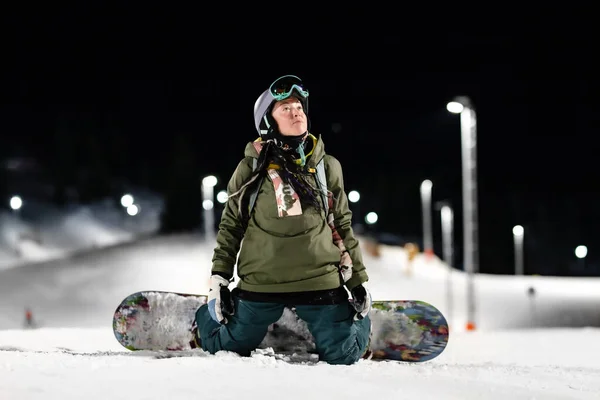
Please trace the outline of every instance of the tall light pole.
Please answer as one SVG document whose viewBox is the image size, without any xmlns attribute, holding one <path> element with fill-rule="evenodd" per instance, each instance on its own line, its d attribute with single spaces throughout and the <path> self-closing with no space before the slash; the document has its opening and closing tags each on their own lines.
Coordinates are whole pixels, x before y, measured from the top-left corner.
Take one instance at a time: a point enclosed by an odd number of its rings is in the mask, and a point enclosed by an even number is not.
<svg viewBox="0 0 600 400">
<path fill-rule="evenodd" d="M 423 237 L 423 245 L 424 253 L 429 257 L 433 255 L 433 248 L 432 225 L 431 207 L 432 189 L 433 183 L 429 180 L 425 180 L 420 184 L 420 189 L 422 208 Z"/>
<path fill-rule="evenodd" d="M 524 275 L 524 257 L 523 253 L 524 229 L 521 225 L 517 225 L 513 227 L 514 252 L 515 260 L 515 275 Z"/>
<path fill-rule="evenodd" d="M 440 210 L 441 216 L 442 233 L 443 247 L 443 259 L 448 265 L 452 267 L 453 265 L 453 211 L 449 204 L 443 204 Z"/>
<path fill-rule="evenodd" d="M 217 183 L 217 177 L 210 175 L 212 176 L 207 176 L 202 179 L 202 191 L 203 203 L 202 203 L 204 218 L 204 222 L 205 238 L 208 243 L 210 243 L 215 240 L 214 223 L 214 187 Z"/>
<path fill-rule="evenodd" d="M 447 285 L 446 289 L 448 310 L 448 321 L 452 320 L 453 297 L 452 290 L 452 280 L 453 258 L 453 221 L 454 219 L 452 207 L 446 202 L 436 202 L 436 208 L 440 210 L 441 219 L 442 237 L 443 257 L 444 261 L 448 266 Z"/>
<path fill-rule="evenodd" d="M 476 114 L 472 103 L 468 97 L 462 96 L 447 104 L 447 108 L 449 112 L 460 114 L 462 159 L 462 184 L 464 239 L 463 237 L 464 257 L 464 268 L 468 275 L 467 292 L 467 330 L 474 330 L 476 326 L 475 321 L 475 298 L 473 276 L 479 270 L 478 231 L 478 222 L 476 156 L 477 134 Z"/>
</svg>

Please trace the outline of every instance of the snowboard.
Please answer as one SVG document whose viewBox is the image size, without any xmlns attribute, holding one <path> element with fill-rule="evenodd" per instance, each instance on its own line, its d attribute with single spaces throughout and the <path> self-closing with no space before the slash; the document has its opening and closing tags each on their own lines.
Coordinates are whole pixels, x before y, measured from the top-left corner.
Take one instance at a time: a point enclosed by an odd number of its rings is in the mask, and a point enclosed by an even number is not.
<svg viewBox="0 0 600 400">
<path fill-rule="evenodd" d="M 128 350 L 162 352 L 162 359 L 167 351 L 173 357 L 177 352 L 196 351 L 193 341 L 192 327 L 197 309 L 208 301 L 206 295 L 150 290 L 137 292 L 126 297 L 115 310 L 113 320 L 113 331 L 118 342 Z M 436 308 L 427 302 L 415 300 L 380 300 L 373 302 L 372 309 L 369 315 L 372 322 L 371 355 L 370 359 L 381 361 L 422 362 L 432 360 L 443 352 L 449 340 L 449 331 L 447 322 L 443 314 Z M 318 359 L 313 338 L 304 321 L 298 318 L 293 308 L 286 308 L 280 319 L 269 327 L 267 334 L 257 350 L 258 354 L 290 356 L 296 359 L 313 360 Z"/>
</svg>

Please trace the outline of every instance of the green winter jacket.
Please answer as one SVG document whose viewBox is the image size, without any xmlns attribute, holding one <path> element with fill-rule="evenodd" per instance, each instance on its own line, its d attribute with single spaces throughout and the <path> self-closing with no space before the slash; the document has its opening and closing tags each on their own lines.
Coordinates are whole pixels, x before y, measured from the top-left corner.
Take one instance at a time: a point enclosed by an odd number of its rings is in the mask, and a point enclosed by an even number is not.
<svg viewBox="0 0 600 400">
<path fill-rule="evenodd" d="M 332 230 L 327 223 L 324 211 L 302 204 L 303 211 L 301 215 L 279 217 L 273 183 L 267 175 L 261 185 L 252 214 L 245 232 L 238 215 L 239 196 L 228 199 L 220 221 L 213 258 L 212 272 L 221 272 L 233 276 L 237 258 L 237 273 L 240 289 L 253 292 L 274 293 L 299 292 L 340 288 L 341 281 L 338 269 L 341 255 L 332 238 Z M 349 290 L 368 280 L 358 242 L 351 227 L 351 213 L 344 187 L 341 163 L 332 156 L 326 154 L 323 142 L 320 136 L 307 162 L 309 167 L 315 168 L 319 160 L 324 157 L 328 188 L 334 195 L 334 223 L 353 262 L 353 275 L 346 285 Z M 245 157 L 240 161 L 229 182 L 227 190 L 229 194 L 238 190 L 251 176 L 253 159 L 259 156 L 251 141 L 245 148 Z"/>
</svg>

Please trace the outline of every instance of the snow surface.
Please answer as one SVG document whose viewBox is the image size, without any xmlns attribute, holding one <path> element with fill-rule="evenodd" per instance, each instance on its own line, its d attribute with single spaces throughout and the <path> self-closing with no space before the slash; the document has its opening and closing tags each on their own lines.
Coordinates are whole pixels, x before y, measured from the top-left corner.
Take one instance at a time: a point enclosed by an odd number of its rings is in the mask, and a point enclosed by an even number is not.
<svg viewBox="0 0 600 400">
<path fill-rule="evenodd" d="M 156 223 L 145 221 L 145 225 L 125 224 L 105 207 L 72 209 L 68 215 L 56 215 L 52 224 L 48 216 L 43 221 L 17 220 L 11 215 L 0 215 L 0 393 L 0 399 L 197 399 L 262 399 L 275 397 L 289 399 L 508 399 L 600 399 L 600 279 L 533 276 L 497 276 L 478 274 L 473 278 L 476 291 L 476 331 L 467 331 L 466 274 L 450 269 L 439 260 L 418 256 L 409 266 L 406 254 L 401 248 L 382 246 L 379 258 L 364 252 L 371 279 L 368 285 L 376 299 L 420 299 L 433 303 L 449 317 L 451 337 L 444 354 L 431 361 L 413 364 L 362 360 L 353 366 L 331 366 L 323 363 L 307 364 L 281 361 L 265 350 L 247 358 L 224 352 L 211 356 L 197 349 L 173 358 L 157 357 L 158 353 L 129 351 L 120 346 L 112 332 L 112 315 L 117 304 L 132 292 L 151 289 L 206 293 L 213 245 L 205 243 L 200 235 L 147 236 Z M 32 246 L 23 245 L 15 252 L 16 239 L 22 231 L 43 233 L 48 240 L 31 240 Z M 26 308 L 32 311 L 34 328 L 24 328 Z"/>
</svg>

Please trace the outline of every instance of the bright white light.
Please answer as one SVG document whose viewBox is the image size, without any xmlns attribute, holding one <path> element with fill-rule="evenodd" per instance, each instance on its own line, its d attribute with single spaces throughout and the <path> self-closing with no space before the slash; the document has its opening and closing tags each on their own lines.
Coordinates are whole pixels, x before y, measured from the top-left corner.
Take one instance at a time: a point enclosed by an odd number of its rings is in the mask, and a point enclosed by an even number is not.
<svg viewBox="0 0 600 400">
<path fill-rule="evenodd" d="M 352 190 L 354 191 L 349 192 L 348 196 L 348 200 L 353 203 L 359 202 L 360 196 L 359 192 Z"/>
<path fill-rule="evenodd" d="M 461 103 L 453 101 L 454 102 L 449 102 L 447 105 L 447 110 L 452 113 L 457 114 L 461 113 L 463 111 L 464 107 Z"/>
<path fill-rule="evenodd" d="M 374 212 L 370 212 L 366 215 L 365 220 L 368 224 L 372 224 L 376 223 L 378 219 L 378 215 Z"/>
<path fill-rule="evenodd" d="M 220 191 L 217 195 L 217 201 L 222 204 L 226 202 L 227 202 L 228 198 L 227 192 L 225 191 Z"/>
<path fill-rule="evenodd" d="M 215 176 L 209 175 L 211 176 L 206 176 L 202 181 L 202 185 L 206 187 L 214 187 L 217 183 L 217 179 Z"/>
<path fill-rule="evenodd" d="M 586 246 L 582 245 L 576 247 L 575 252 L 576 257 L 580 258 L 585 258 L 587 255 L 588 250 Z"/>
<path fill-rule="evenodd" d="M 11 209 L 16 210 L 20 209 L 21 208 L 23 203 L 21 198 L 18 196 L 13 196 L 10 200 L 10 205 Z"/>
<path fill-rule="evenodd" d="M 138 214 L 139 210 L 139 208 L 134 204 L 127 206 L 127 212 L 130 216 L 134 216 Z"/>
<path fill-rule="evenodd" d="M 204 200 L 202 204 L 204 210 L 209 210 L 213 209 L 214 205 L 213 201 L 211 200 Z"/>
<path fill-rule="evenodd" d="M 121 205 L 126 208 L 130 207 L 134 202 L 134 200 L 133 196 L 129 194 L 126 194 L 121 197 Z"/>
<path fill-rule="evenodd" d="M 524 235 L 524 228 L 520 225 L 516 225 L 515 227 L 514 225 L 512 232 L 513 230 L 513 235 L 517 237 L 520 237 Z"/>
<path fill-rule="evenodd" d="M 452 223 L 453 215 L 453 211 L 451 207 L 447 205 L 443 205 L 441 209 L 441 219 L 443 223 Z"/>
<path fill-rule="evenodd" d="M 424 180 L 421 185 L 420 187 L 422 195 L 423 194 L 429 194 L 431 191 L 433 183 L 429 180 Z"/>
</svg>

